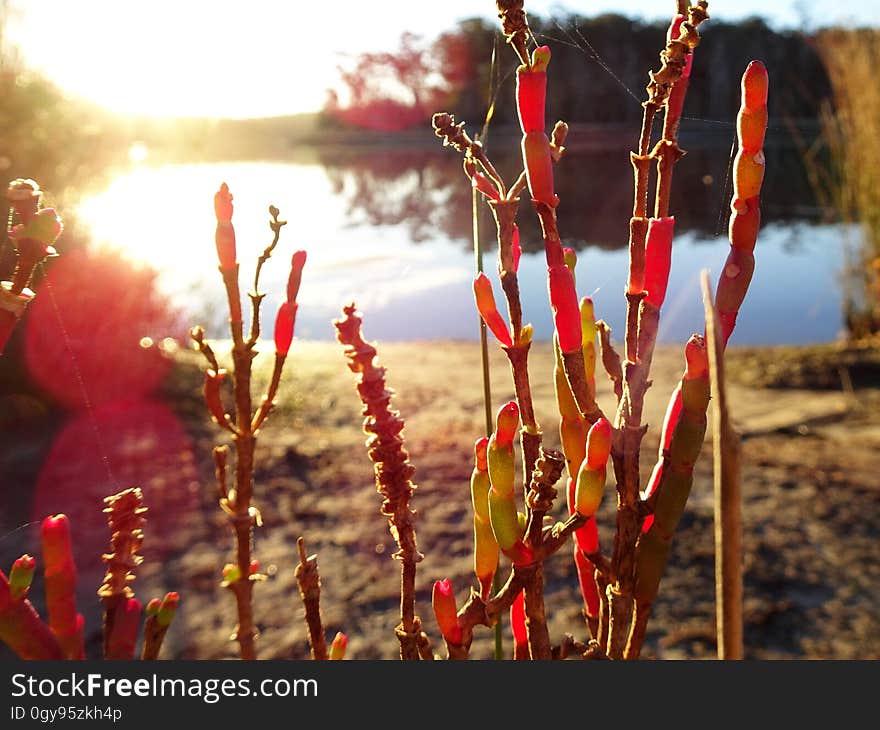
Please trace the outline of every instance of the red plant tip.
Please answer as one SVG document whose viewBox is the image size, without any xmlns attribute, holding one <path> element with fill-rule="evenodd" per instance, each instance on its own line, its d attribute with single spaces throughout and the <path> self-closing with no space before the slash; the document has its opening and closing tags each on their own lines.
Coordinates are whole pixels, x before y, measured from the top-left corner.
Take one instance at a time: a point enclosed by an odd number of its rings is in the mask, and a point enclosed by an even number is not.
<svg viewBox="0 0 880 730">
<path fill-rule="evenodd" d="M 434 588 L 435 593 L 439 593 L 445 598 L 453 595 L 453 587 L 450 578 L 435 581 Z"/>
<path fill-rule="evenodd" d="M 674 227 L 674 217 L 650 218 L 648 227 L 645 256 L 645 289 L 647 293 L 646 300 L 659 309 L 665 299 L 671 267 L 671 258 Z"/>
<path fill-rule="evenodd" d="M 548 268 L 548 284 L 550 301 L 560 348 L 563 353 L 575 352 L 581 348 L 582 332 L 579 305 L 572 274 L 565 265 L 555 265 Z"/>
<path fill-rule="evenodd" d="M 249 568 L 249 575 L 254 575 L 259 572 L 260 566 L 259 560 L 255 559 L 250 561 Z"/>
<path fill-rule="evenodd" d="M 72 547 L 71 542 L 69 521 L 66 515 L 60 514 L 43 519 L 41 530 L 44 562 L 48 568 L 71 560 Z"/>
<path fill-rule="evenodd" d="M 445 579 L 434 582 L 432 597 L 432 605 L 439 628 L 445 640 L 451 644 L 461 644 L 461 630 L 457 618 L 457 609 L 452 585 L 450 579 Z"/>
<path fill-rule="evenodd" d="M 496 418 L 495 445 L 508 447 L 512 444 L 515 433 L 519 423 L 519 409 L 516 401 L 510 401 L 499 409 Z"/>
<path fill-rule="evenodd" d="M 767 71 L 763 63 L 757 60 L 753 60 L 748 65 L 742 78 L 742 103 L 747 111 L 758 111 L 764 108 L 767 104 L 769 85 L 769 79 Z"/>
<path fill-rule="evenodd" d="M 589 431 L 587 437 L 587 466 L 592 469 L 596 470 L 606 465 L 610 454 L 612 442 L 612 429 L 610 423 L 604 418 L 599 418 L 592 426 Z"/>
<path fill-rule="evenodd" d="M 295 321 L 298 308 L 298 304 L 287 301 L 281 304 L 277 312 L 274 331 L 274 339 L 277 355 L 287 355 L 293 340 L 295 325 Z"/>
<path fill-rule="evenodd" d="M 693 334 L 685 346 L 686 368 L 684 378 L 689 380 L 704 376 L 708 371 L 708 351 L 705 340 L 701 335 Z"/>
<path fill-rule="evenodd" d="M 163 598 L 157 614 L 157 619 L 160 626 L 169 626 L 174 619 L 180 598 L 178 592 L 168 592 Z"/>
<path fill-rule="evenodd" d="M 532 72 L 546 72 L 551 56 L 551 50 L 547 45 L 535 48 L 532 53 L 530 68 Z"/>
<path fill-rule="evenodd" d="M 218 223 L 231 223 L 231 219 L 233 214 L 233 206 L 232 202 L 233 198 L 229 190 L 228 186 L 224 181 L 221 185 L 214 197 L 214 203 L 215 215 Z"/>
<path fill-rule="evenodd" d="M 19 600 L 25 597 L 29 589 L 33 579 L 36 565 L 36 561 L 32 556 L 25 554 L 14 561 L 9 577 L 9 588 L 11 596 L 13 600 Z"/>
<path fill-rule="evenodd" d="M 144 610 L 146 616 L 149 617 L 157 615 L 159 611 L 162 601 L 157 598 L 152 598 L 148 603 Z"/>
<path fill-rule="evenodd" d="M 547 80 L 546 69 L 549 62 L 550 54 L 549 47 L 536 48 L 533 53 L 532 62 L 529 66 L 520 66 L 517 70 L 517 78 L 516 93 L 518 117 L 523 134 L 536 133 L 544 134 L 545 124 L 546 89 Z"/>
<path fill-rule="evenodd" d="M 347 646 L 348 640 L 346 635 L 341 632 L 337 632 L 331 644 L 329 652 L 329 660 L 343 660 Z"/>
<path fill-rule="evenodd" d="M 17 569 L 34 571 L 36 564 L 36 559 L 26 553 L 14 561 L 12 570 L 14 571 Z"/>
<path fill-rule="evenodd" d="M 483 173 L 476 171 L 471 177 L 471 181 L 472 187 L 487 197 L 493 200 L 500 201 L 501 197 L 500 193 L 496 185 L 489 180 Z"/>
<path fill-rule="evenodd" d="M 482 437 L 475 442 L 475 465 L 478 472 L 486 472 L 488 468 L 487 459 L 488 437 Z"/>
<path fill-rule="evenodd" d="M 528 640 L 526 626 L 526 618 L 524 602 L 524 591 L 520 591 L 511 606 L 510 611 L 510 622 L 515 644 L 520 645 L 526 644 Z"/>
<path fill-rule="evenodd" d="M 302 272 L 306 263 L 307 253 L 305 250 L 298 250 L 293 255 L 291 261 L 291 269 L 287 284 L 287 301 L 292 303 L 296 302 L 301 282 Z"/>
<path fill-rule="evenodd" d="M 514 272 L 518 272 L 519 263 L 521 258 L 522 252 L 520 240 L 520 235 L 518 225 L 514 224 L 513 229 L 512 241 L 513 263 L 513 268 Z"/>
<path fill-rule="evenodd" d="M 512 339 L 505 323 L 497 309 L 491 282 L 485 274 L 481 273 L 474 280 L 473 288 L 477 309 L 486 325 L 501 344 L 507 347 L 512 347 Z"/>
</svg>

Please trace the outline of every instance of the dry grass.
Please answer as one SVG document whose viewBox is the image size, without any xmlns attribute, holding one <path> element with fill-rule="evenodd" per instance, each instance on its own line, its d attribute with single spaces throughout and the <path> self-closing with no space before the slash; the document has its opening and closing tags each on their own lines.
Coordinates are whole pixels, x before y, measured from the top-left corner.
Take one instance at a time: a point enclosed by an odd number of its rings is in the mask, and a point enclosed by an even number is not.
<svg viewBox="0 0 880 730">
<path fill-rule="evenodd" d="M 832 29 L 817 35 L 817 46 L 829 75 L 833 91 L 833 107 L 829 104 L 822 113 L 822 142 L 827 148 L 831 159 L 826 167 L 811 165 L 811 172 L 817 193 L 825 204 L 836 212 L 842 221 L 859 225 L 864 244 L 852 255 L 847 280 L 848 287 L 847 319 L 852 335 L 861 336 L 880 329 L 880 206 L 877 201 L 880 179 L 880 93 L 877 71 L 880 66 L 880 28 L 850 30 Z"/>
</svg>

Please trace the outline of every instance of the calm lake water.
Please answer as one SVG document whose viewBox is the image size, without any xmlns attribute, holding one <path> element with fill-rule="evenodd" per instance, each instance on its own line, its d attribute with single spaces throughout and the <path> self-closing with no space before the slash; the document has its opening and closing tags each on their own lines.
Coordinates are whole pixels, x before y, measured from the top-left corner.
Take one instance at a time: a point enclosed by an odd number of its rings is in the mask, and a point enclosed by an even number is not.
<svg viewBox="0 0 880 730">
<path fill-rule="evenodd" d="M 255 260 L 270 240 L 267 207 L 274 203 L 288 222 L 276 252 L 264 268 L 260 288 L 267 293 L 264 308 L 273 317 L 286 281 L 290 254 L 301 247 L 309 253 L 301 290 L 296 336 L 309 339 L 333 339 L 332 321 L 346 302 L 355 301 L 365 316 L 365 336 L 388 341 L 434 338 L 475 339 L 478 331 L 471 286 L 474 273 L 469 189 L 455 155 L 434 152 L 374 150 L 368 153 L 335 156 L 312 163 L 249 161 L 137 165 L 115 177 L 106 188 L 87 193 L 79 206 L 78 217 L 90 227 L 94 241 L 157 268 L 159 286 L 170 302 L 216 337 L 225 335 L 225 297 L 215 260 L 213 194 L 225 180 L 234 194 L 236 228 L 244 289 L 251 280 Z M 837 338 L 841 331 L 841 272 L 846 244 L 854 234 L 841 226 L 819 225 L 804 217 L 802 183 L 773 168 L 770 153 L 763 202 L 764 224 L 756 251 L 757 267 L 735 336 L 738 344 L 823 342 Z M 560 175 L 560 229 L 566 244 L 578 248 L 577 282 L 580 295 L 592 295 L 598 316 L 608 321 L 618 338 L 623 333 L 624 303 L 622 291 L 627 269 L 626 238 L 632 182 L 624 151 L 574 156 Z M 676 175 L 694 182 L 671 201 L 678 222 L 671 279 L 660 330 L 660 341 L 679 342 L 703 327 L 698 274 L 707 267 L 714 282 L 727 254 L 726 217 L 728 145 L 715 145 L 684 157 Z M 539 233 L 530 206 L 523 204 L 520 215 L 525 253 L 519 270 L 525 317 L 534 324 L 536 339 L 547 339 L 553 331 L 546 293 L 546 271 Z M 494 230 L 487 213 L 482 218 L 487 247 L 485 267 L 495 272 Z"/>
</svg>

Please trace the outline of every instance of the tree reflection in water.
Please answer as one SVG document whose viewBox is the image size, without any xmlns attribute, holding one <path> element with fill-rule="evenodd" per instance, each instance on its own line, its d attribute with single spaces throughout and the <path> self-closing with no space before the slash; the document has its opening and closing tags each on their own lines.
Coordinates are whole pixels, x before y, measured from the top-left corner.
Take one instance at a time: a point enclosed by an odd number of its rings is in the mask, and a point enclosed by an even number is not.
<svg viewBox="0 0 880 730">
<path fill-rule="evenodd" d="M 345 202 L 348 226 L 403 225 L 415 244 L 443 236 L 470 248 L 472 237 L 472 199 L 457 157 L 430 146 L 434 141 L 430 128 L 406 138 L 409 142 L 322 148 L 318 154 L 336 193 Z M 566 153 L 556 172 L 556 185 L 565 211 L 561 229 L 565 244 L 579 250 L 589 245 L 609 250 L 625 247 L 632 195 L 632 178 L 629 160 L 630 134 L 610 129 L 575 125 L 569 135 Z M 700 239 L 726 234 L 730 189 L 728 178 L 733 127 L 714 125 L 710 129 L 683 130 L 682 143 L 688 154 L 679 164 L 670 209 L 677 220 L 676 233 L 695 232 Z M 768 159 L 762 215 L 764 223 L 816 219 L 819 212 L 803 171 L 797 149 L 785 137 L 770 135 L 765 151 Z M 498 134 L 487 140 L 487 149 L 504 178 L 514 180 L 521 168 L 518 138 Z M 519 217 L 523 249 L 527 252 L 539 251 L 542 242 L 537 218 L 525 209 Z"/>
</svg>

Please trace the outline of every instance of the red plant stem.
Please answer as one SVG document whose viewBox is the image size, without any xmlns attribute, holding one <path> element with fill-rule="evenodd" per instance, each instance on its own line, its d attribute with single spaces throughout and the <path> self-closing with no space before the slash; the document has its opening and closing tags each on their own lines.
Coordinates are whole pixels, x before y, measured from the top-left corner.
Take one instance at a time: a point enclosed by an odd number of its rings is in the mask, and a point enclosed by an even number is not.
<svg viewBox="0 0 880 730">
<path fill-rule="evenodd" d="M 639 501 L 639 448 L 647 428 L 640 426 L 645 393 L 650 384 L 648 378 L 659 319 L 659 308 L 647 306 L 644 300 L 638 302 L 638 317 L 634 316 L 635 299 L 628 299 L 627 332 L 627 359 L 623 391 L 614 425 L 616 430 L 612 455 L 618 491 L 617 529 L 611 567 L 612 579 L 608 592 L 610 615 L 607 654 L 612 659 L 622 659 L 632 624 L 634 573 L 635 566 L 634 555 L 642 517 Z M 673 166 L 682 154 L 674 138 L 661 140 L 651 155 L 647 154 L 655 112 L 663 105 L 684 67 L 683 49 L 676 39 L 670 41 L 661 57 L 664 65 L 652 78 L 644 111 L 638 154 L 631 155 L 635 178 L 633 218 L 645 218 L 647 214 L 647 189 L 651 157 L 658 158 L 658 177 L 655 199 L 655 217 L 667 217 Z M 692 34 L 696 36 L 696 26 L 706 18 L 705 7 L 694 6 L 691 11 Z M 643 251 L 645 240 L 630 240 L 631 262 L 636 258 L 631 251 L 634 245 Z M 673 135 L 677 125 L 670 124 L 664 130 Z M 648 229 L 630 225 L 631 233 Z M 631 272 L 631 279 L 639 277 Z M 633 350 L 637 357 L 631 359 Z"/>
<path fill-rule="evenodd" d="M 571 352 L 562 352 L 563 365 L 568 383 L 579 409 L 586 420 L 592 424 L 602 415 L 595 403 L 590 392 L 584 369 L 583 351 L 579 348 Z M 549 266 L 564 264 L 564 255 L 557 227 L 555 209 L 547 204 L 540 201 L 533 201 L 533 205 L 540 219 L 544 239 L 546 259 Z"/>
<path fill-rule="evenodd" d="M 502 347 L 509 360 L 516 397 L 522 423 L 520 438 L 523 456 L 524 479 L 523 483 L 526 488 L 538 457 L 541 441 L 541 432 L 535 416 L 528 369 L 528 357 L 530 342 L 520 342 L 520 334 L 522 330 L 522 312 L 513 246 L 516 213 L 519 201 L 515 200 L 490 201 L 489 205 L 496 223 L 499 257 L 498 267 L 501 285 L 507 301 L 513 342 L 513 347 Z"/>
<path fill-rule="evenodd" d="M 230 315 L 230 328 L 234 345 L 242 342 L 243 334 L 243 328 L 241 302 L 239 283 L 239 265 L 237 264 L 231 269 L 219 269 L 222 277 L 227 295 L 228 304 Z"/>
<path fill-rule="evenodd" d="M 658 173 L 654 213 L 654 218 L 662 218 L 668 216 L 669 204 L 674 166 L 685 153 L 679 147 L 675 138 L 669 139 L 663 138 L 655 148 L 654 154 L 657 158 L 657 169 Z"/>
<path fill-rule="evenodd" d="M 528 355 L 530 343 L 502 348 L 507 356 L 510 363 L 517 403 L 519 407 L 522 424 L 520 431 L 520 441 L 523 454 L 523 460 L 524 476 L 523 480 L 524 488 L 528 485 L 529 478 L 533 470 L 539 454 L 541 442 L 541 433 L 535 417 L 532 399 L 528 370 Z"/>
<path fill-rule="evenodd" d="M 169 627 L 160 625 L 156 616 L 150 616 L 145 620 L 143 632 L 144 636 L 141 660 L 146 660 L 148 661 L 157 660 L 160 652 L 165 635 Z"/>
<path fill-rule="evenodd" d="M 48 625 L 43 622 L 30 602 L 24 598 L 16 600 L 11 597 L 7 576 L 0 570 L 0 641 L 5 642 L 21 659 L 52 660 L 60 660 L 65 658 L 61 647 Z"/>
<path fill-rule="evenodd" d="M 242 578 L 231 585 L 231 589 L 236 599 L 238 622 L 234 635 L 239 644 L 241 658 L 245 660 L 256 660 L 255 642 L 257 633 L 254 621 L 252 600 L 254 583 L 250 578 L 250 571 L 255 511 L 251 506 L 253 490 L 254 452 L 256 444 L 256 436 L 251 427 L 252 411 L 252 398 L 250 388 L 253 359 L 256 353 L 242 341 L 240 321 L 237 328 L 233 320 L 232 329 L 235 343 L 233 347 L 235 418 L 238 430 L 233 439 L 236 454 L 235 473 L 235 500 L 229 505 L 232 511 L 229 517 L 235 537 L 236 562 Z"/>
<path fill-rule="evenodd" d="M 599 335 L 600 351 L 600 356 L 605 370 L 612 383 L 613 390 L 619 404 L 623 394 L 623 372 L 620 357 L 611 343 L 610 339 L 611 331 L 609 326 L 602 320 L 597 320 L 596 327 Z"/>
<path fill-rule="evenodd" d="M 543 594 L 544 590 L 543 571 L 543 565 L 540 561 L 531 566 L 520 568 L 524 586 L 526 622 L 530 656 L 532 660 L 548 660 L 552 658 L 549 635 L 547 626 Z"/>
<path fill-rule="evenodd" d="M 274 365 L 270 383 L 259 407 L 251 422 L 251 427 L 254 433 L 258 431 L 274 406 L 282 372 L 286 359 L 286 354 L 276 352 Z"/>
<path fill-rule="evenodd" d="M 61 644 L 68 659 L 84 659 L 83 634 L 83 617 L 77 613 L 76 598 L 77 571 L 74 563 L 68 518 L 64 514 L 44 519 L 41 531 L 43 548 L 46 603 L 49 616 L 49 625 Z"/>
</svg>

